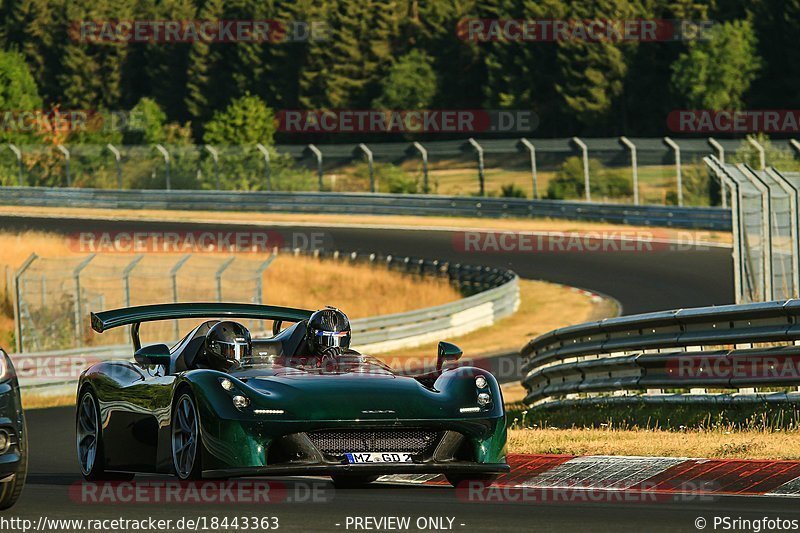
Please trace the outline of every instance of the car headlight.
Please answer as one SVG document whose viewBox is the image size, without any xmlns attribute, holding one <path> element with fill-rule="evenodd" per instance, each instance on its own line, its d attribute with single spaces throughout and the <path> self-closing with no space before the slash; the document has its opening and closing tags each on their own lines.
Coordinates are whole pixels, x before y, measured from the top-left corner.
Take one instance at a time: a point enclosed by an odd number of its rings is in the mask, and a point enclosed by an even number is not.
<svg viewBox="0 0 800 533">
<path fill-rule="evenodd" d="M 233 382 L 229 379 L 225 378 L 220 381 L 221 386 L 224 390 L 229 391 L 233 390 L 234 386 Z"/>
<path fill-rule="evenodd" d="M 477 401 L 480 406 L 484 406 L 488 405 L 491 401 L 491 396 L 487 393 L 483 392 L 478 394 Z"/>
<path fill-rule="evenodd" d="M 238 409 L 243 409 L 250 405 L 250 401 L 247 397 L 240 395 L 235 395 L 232 399 L 234 406 Z"/>
<path fill-rule="evenodd" d="M 0 454 L 6 453 L 10 447 L 11 439 L 9 433 L 4 429 L 0 429 Z"/>
<path fill-rule="evenodd" d="M 480 375 L 476 377 L 475 382 L 477 388 L 482 389 L 487 387 L 488 383 L 485 377 L 481 375 Z"/>
</svg>

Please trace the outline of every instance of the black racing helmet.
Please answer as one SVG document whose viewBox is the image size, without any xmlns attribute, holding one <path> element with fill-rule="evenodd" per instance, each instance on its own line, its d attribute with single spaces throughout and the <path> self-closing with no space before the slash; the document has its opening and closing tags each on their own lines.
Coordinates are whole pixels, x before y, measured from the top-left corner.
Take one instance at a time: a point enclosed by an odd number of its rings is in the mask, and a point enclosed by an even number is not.
<svg viewBox="0 0 800 533">
<path fill-rule="evenodd" d="M 206 336 L 205 343 L 205 350 L 212 367 L 228 369 L 232 366 L 239 366 L 246 360 L 251 358 L 252 352 L 251 334 L 246 327 L 239 323 L 231 321 L 221 321 L 211 327 Z"/>
<path fill-rule="evenodd" d="M 333 307 L 327 307 L 313 313 L 307 323 L 307 337 L 311 352 L 315 355 L 321 355 L 327 350 L 334 348 L 345 350 L 349 348 L 351 340 L 351 328 L 349 320 L 343 312 Z"/>
</svg>

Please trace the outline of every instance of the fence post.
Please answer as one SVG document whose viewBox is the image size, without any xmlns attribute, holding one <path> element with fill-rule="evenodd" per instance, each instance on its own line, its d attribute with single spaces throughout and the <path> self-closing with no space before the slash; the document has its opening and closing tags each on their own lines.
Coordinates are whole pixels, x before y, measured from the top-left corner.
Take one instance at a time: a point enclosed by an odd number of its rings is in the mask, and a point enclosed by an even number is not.
<svg viewBox="0 0 800 533">
<path fill-rule="evenodd" d="M 732 253 L 734 265 L 734 279 L 735 301 L 736 304 L 744 303 L 745 299 L 744 294 L 744 255 L 742 251 L 744 245 L 743 238 L 742 222 L 739 211 L 739 185 L 737 181 L 727 176 L 724 169 L 714 155 L 703 158 L 705 163 L 713 170 L 721 182 L 727 182 L 731 192 L 731 204 L 732 226 L 733 242 Z"/>
<path fill-rule="evenodd" d="M 142 259 L 144 255 L 139 254 L 125 267 L 122 273 L 123 281 L 125 307 L 131 307 L 130 293 L 130 289 L 129 276 L 132 271 Z"/>
<path fill-rule="evenodd" d="M 631 161 L 632 175 L 634 199 L 634 204 L 638 206 L 640 202 L 639 195 L 638 173 L 637 150 L 635 144 L 626 137 L 622 135 L 619 140 L 629 148 L 631 155 Z"/>
<path fill-rule="evenodd" d="M 109 143 L 105 146 L 111 151 L 115 158 L 116 169 L 117 175 L 117 179 L 118 189 L 123 189 L 123 186 L 121 170 L 121 154 L 117 148 Z"/>
<path fill-rule="evenodd" d="M 365 155 L 367 159 L 369 172 L 370 184 L 370 192 L 375 193 L 376 191 L 375 183 L 374 168 L 373 153 L 364 143 L 360 143 L 358 147 Z"/>
<path fill-rule="evenodd" d="M 790 234 L 792 249 L 792 298 L 800 298 L 800 217 L 798 201 L 800 198 L 800 189 L 787 180 L 780 172 L 773 168 L 768 168 L 766 171 L 781 187 L 789 196 L 791 217 Z"/>
<path fill-rule="evenodd" d="M 308 147 L 312 152 L 315 156 L 317 160 L 317 164 L 318 184 L 319 191 L 323 191 L 323 156 L 321 151 L 313 144 L 309 144 Z"/>
<path fill-rule="evenodd" d="M 267 149 L 263 144 L 259 143 L 255 146 L 261 153 L 263 155 L 265 164 L 265 186 L 267 191 L 272 191 L 271 182 L 271 172 L 269 151 Z"/>
<path fill-rule="evenodd" d="M 162 155 L 164 159 L 165 163 L 166 190 L 171 190 L 170 169 L 170 156 L 168 151 L 160 144 L 156 144 L 155 147 Z"/>
<path fill-rule="evenodd" d="M 741 164 L 736 164 L 739 171 L 758 189 L 761 194 L 761 209 L 762 227 L 763 253 L 762 268 L 763 278 L 762 282 L 763 292 L 761 296 L 763 302 L 774 298 L 772 269 L 773 265 L 772 256 L 772 226 L 770 218 L 772 213 L 771 206 L 771 189 L 764 182 L 760 176 L 753 172 L 745 165 Z"/>
<path fill-rule="evenodd" d="M 210 145 L 206 144 L 204 146 L 207 151 L 211 154 L 213 162 L 215 179 L 216 189 L 219 191 L 221 187 L 220 185 L 220 181 L 218 163 L 218 151 Z"/>
<path fill-rule="evenodd" d="M 423 192 L 427 194 L 430 192 L 429 185 L 428 162 L 428 153 L 426 149 L 418 142 L 413 142 L 413 145 L 420 154 L 422 158 L 423 168 Z"/>
<path fill-rule="evenodd" d="M 222 276 L 224 272 L 235 260 L 235 256 L 225 261 L 216 272 L 215 275 L 216 284 L 217 302 L 222 302 Z"/>
<path fill-rule="evenodd" d="M 56 148 L 64 155 L 65 161 L 65 172 L 67 184 L 67 187 L 71 187 L 70 161 L 70 153 L 66 147 L 60 144 Z"/>
<path fill-rule="evenodd" d="M 14 276 L 14 311 L 16 327 L 16 349 L 17 353 L 22 353 L 24 347 L 22 342 L 23 336 L 21 305 L 22 292 L 20 289 L 20 280 L 22 276 L 34 261 L 39 257 L 33 252 L 24 262 Z"/>
<path fill-rule="evenodd" d="M 482 148 L 477 141 L 473 138 L 469 138 L 468 141 L 470 144 L 476 151 L 478 159 L 478 168 L 479 188 L 479 192 L 480 196 L 485 196 L 485 188 L 484 165 L 484 153 Z"/>
<path fill-rule="evenodd" d="M 713 138 L 708 138 L 708 142 L 717 152 L 717 157 L 721 165 L 725 163 L 725 151 L 723 146 L 717 141 Z M 720 180 L 722 207 L 727 209 L 727 195 L 726 184 L 724 180 Z"/>
<path fill-rule="evenodd" d="M 747 137 L 747 141 L 758 151 L 759 155 L 759 170 L 765 170 L 766 166 L 765 155 L 765 148 L 752 136 Z"/>
<path fill-rule="evenodd" d="M 82 311 L 80 275 L 81 273 L 97 255 L 93 253 L 76 266 L 73 272 L 75 307 L 75 333 L 76 347 L 82 346 L 81 338 Z"/>
<path fill-rule="evenodd" d="M 23 181 L 23 166 L 21 150 L 14 144 L 10 143 L 8 145 L 9 149 L 13 152 L 17 160 L 18 166 L 18 183 L 21 188 L 24 184 Z"/>
<path fill-rule="evenodd" d="M 587 202 L 591 202 L 591 197 L 590 180 L 589 171 L 588 148 L 586 144 L 577 137 L 573 137 L 572 140 L 582 151 L 583 170 L 584 172 L 585 198 Z"/>
<path fill-rule="evenodd" d="M 536 161 L 536 156 L 535 147 L 529 140 L 525 138 L 521 138 L 520 143 L 528 149 L 530 157 L 531 168 L 532 176 L 532 183 L 533 199 L 539 199 L 538 188 L 538 181 Z"/>
<path fill-rule="evenodd" d="M 178 303 L 178 296 L 177 275 L 180 268 L 192 257 L 192 253 L 187 254 L 177 261 L 170 271 L 170 274 L 172 286 L 172 303 Z M 180 339 L 180 333 L 178 320 L 175 320 L 173 325 L 174 339 Z"/>
<path fill-rule="evenodd" d="M 664 137 L 664 141 L 674 152 L 677 182 L 677 194 L 678 206 L 683 206 L 683 193 L 682 178 L 681 157 L 680 146 L 668 137 Z"/>
</svg>

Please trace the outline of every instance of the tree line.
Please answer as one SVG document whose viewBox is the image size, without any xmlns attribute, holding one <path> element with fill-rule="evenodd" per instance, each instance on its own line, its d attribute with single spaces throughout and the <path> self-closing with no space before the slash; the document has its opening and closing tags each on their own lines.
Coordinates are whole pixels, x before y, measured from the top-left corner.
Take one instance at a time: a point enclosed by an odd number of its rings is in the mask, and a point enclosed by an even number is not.
<svg viewBox="0 0 800 533">
<path fill-rule="evenodd" d="M 66 133 L 70 142 L 270 142 L 275 132 L 270 123 L 276 109 L 531 109 L 540 117 L 535 136 L 665 135 L 667 115 L 674 109 L 794 108 L 798 105 L 800 80 L 800 0 L 632 0 L 384 0 L 98 0 L 88 3 L 71 0 L 7 0 L 0 9 L 0 110 L 36 109 L 139 110 L 145 125 L 136 132 Z M 702 39 L 668 40 L 661 42 L 599 41 L 520 42 L 502 39 L 477 42 L 458 34 L 465 19 L 646 19 L 714 21 Z M 191 43 L 89 42 L 75 36 L 75 26 L 79 21 L 118 21 L 122 20 L 260 20 L 322 22 L 325 36 L 274 42 L 195 42 Z M 278 136 L 281 142 L 303 142 L 305 138 Z"/>
</svg>

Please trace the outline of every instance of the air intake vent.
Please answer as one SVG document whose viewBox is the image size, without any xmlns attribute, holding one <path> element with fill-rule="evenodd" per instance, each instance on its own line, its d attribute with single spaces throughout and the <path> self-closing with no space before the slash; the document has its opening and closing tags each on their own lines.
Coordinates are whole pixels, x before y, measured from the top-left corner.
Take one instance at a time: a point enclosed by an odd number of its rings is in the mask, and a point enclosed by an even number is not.
<svg viewBox="0 0 800 533">
<path fill-rule="evenodd" d="M 310 440 L 322 453 L 330 455 L 337 455 L 349 452 L 403 452 L 420 454 L 433 451 L 440 438 L 440 434 L 435 431 L 416 429 L 376 429 L 374 430 L 323 430 L 306 433 Z"/>
</svg>

